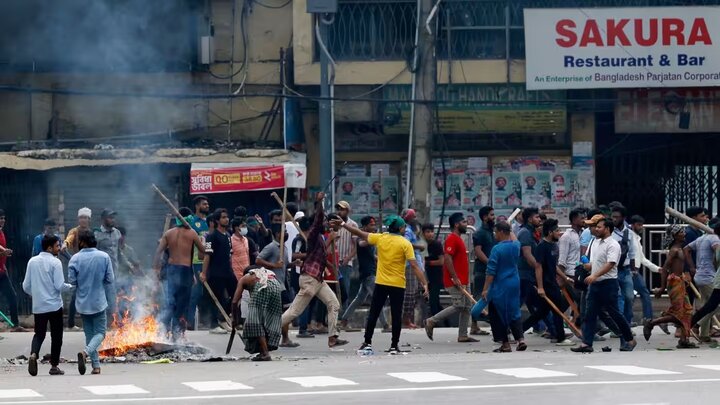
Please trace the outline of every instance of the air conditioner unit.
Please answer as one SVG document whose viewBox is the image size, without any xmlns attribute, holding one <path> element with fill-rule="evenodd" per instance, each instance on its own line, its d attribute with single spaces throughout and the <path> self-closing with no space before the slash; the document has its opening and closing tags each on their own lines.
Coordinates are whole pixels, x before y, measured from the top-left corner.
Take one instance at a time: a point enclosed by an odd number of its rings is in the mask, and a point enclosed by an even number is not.
<svg viewBox="0 0 720 405">
<path fill-rule="evenodd" d="M 198 51 L 198 63 L 204 65 L 209 65 L 215 62 L 214 36 L 202 36 L 199 38 Z"/>
</svg>

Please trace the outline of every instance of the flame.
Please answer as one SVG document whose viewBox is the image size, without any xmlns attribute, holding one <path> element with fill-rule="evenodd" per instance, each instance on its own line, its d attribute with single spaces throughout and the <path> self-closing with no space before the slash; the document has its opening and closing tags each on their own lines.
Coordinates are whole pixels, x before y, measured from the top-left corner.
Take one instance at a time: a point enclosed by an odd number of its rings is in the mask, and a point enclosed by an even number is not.
<svg viewBox="0 0 720 405">
<path fill-rule="evenodd" d="M 123 355 L 130 351 L 145 347 L 151 346 L 153 342 L 161 342 L 166 340 L 162 335 L 162 330 L 161 326 L 152 315 L 141 316 L 133 315 L 129 309 L 126 309 L 120 318 L 117 314 L 113 314 L 113 321 L 110 329 L 107 333 L 99 352 L 103 356 L 118 356 Z M 123 301 L 131 303 L 135 301 L 136 297 L 131 295 L 118 294 L 117 301 L 119 306 Z"/>
</svg>

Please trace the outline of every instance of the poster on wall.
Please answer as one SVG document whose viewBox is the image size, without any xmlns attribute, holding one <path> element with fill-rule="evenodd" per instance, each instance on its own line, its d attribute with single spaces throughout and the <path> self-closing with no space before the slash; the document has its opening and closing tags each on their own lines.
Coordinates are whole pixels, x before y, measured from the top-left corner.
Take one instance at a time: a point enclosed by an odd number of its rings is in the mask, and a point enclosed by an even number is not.
<svg viewBox="0 0 720 405">
<path fill-rule="evenodd" d="M 384 215 L 398 213 L 399 201 L 399 193 L 398 180 L 397 176 L 389 175 L 389 167 L 383 167 L 382 185 L 378 176 L 367 176 L 364 166 L 354 165 L 349 174 L 337 179 L 336 201 L 345 200 L 351 205 L 351 218 L 356 221 L 367 215 L 378 216 L 378 207 L 381 206 Z"/>
<path fill-rule="evenodd" d="M 477 221 L 475 213 L 483 206 L 490 204 L 492 200 L 491 177 L 487 158 L 464 158 L 462 159 L 445 159 L 445 171 L 443 172 L 443 162 L 439 159 L 433 160 L 433 182 L 431 190 L 431 218 L 437 224 L 444 205 L 445 212 L 444 221 L 453 213 L 460 212 L 464 214 L 469 222 Z"/>
<path fill-rule="evenodd" d="M 433 160 L 433 177 L 431 191 L 431 220 L 437 225 L 444 206 L 443 223 L 447 226 L 447 218 L 454 213 L 459 212 L 465 216 L 469 225 L 476 226 L 481 222 L 477 214 L 480 208 L 486 205 L 493 206 L 497 220 L 505 219 L 516 207 L 536 207 L 549 217 L 558 219 L 561 224 L 569 224 L 569 211 L 576 207 L 591 207 L 595 205 L 594 162 L 591 157 L 574 158 L 566 157 L 553 158 L 527 156 L 521 157 L 493 158 L 490 165 L 487 158 L 445 159 L 445 172 L 439 159 Z"/>
<path fill-rule="evenodd" d="M 534 207 L 543 210 L 551 209 L 551 191 L 550 178 L 551 172 L 547 171 L 529 171 L 521 173 L 522 185 L 522 202 L 524 207 Z"/>
<path fill-rule="evenodd" d="M 513 209 L 522 206 L 522 197 L 521 176 L 519 172 L 515 172 L 503 170 L 493 171 L 493 207 L 497 209 Z"/>
</svg>

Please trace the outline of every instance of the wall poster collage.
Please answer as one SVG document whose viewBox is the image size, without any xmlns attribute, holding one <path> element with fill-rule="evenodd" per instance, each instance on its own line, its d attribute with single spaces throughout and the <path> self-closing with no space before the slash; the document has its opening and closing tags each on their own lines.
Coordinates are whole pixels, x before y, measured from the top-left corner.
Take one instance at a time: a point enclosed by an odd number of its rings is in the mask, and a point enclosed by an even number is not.
<svg viewBox="0 0 720 405">
<path fill-rule="evenodd" d="M 453 213 L 458 212 L 464 213 L 470 226 L 479 222 L 478 211 L 482 206 L 489 205 L 494 206 L 496 218 L 507 218 L 516 207 L 536 207 L 549 217 L 558 219 L 561 224 L 569 224 L 568 214 L 574 207 L 591 207 L 595 205 L 594 163 L 592 159 L 574 159 L 572 165 L 570 158 L 559 158 L 520 157 L 516 158 L 479 158 L 445 159 L 445 176 L 443 176 L 442 160 L 438 159 L 433 160 L 433 182 L 431 204 L 431 218 L 437 225 L 441 213 L 445 194 L 445 213 L 443 222 L 447 224 L 447 217 Z M 442 192 L 446 186 L 448 191 Z"/>
<path fill-rule="evenodd" d="M 374 164 L 368 165 L 356 164 L 345 166 L 338 174 L 336 182 L 336 201 L 346 200 L 351 206 L 351 218 L 359 223 L 361 218 L 367 215 L 378 216 L 378 205 L 382 208 L 383 215 L 397 214 L 400 208 L 400 193 L 398 174 L 391 170 L 390 164 Z M 378 175 L 382 171 L 382 176 Z"/>
</svg>

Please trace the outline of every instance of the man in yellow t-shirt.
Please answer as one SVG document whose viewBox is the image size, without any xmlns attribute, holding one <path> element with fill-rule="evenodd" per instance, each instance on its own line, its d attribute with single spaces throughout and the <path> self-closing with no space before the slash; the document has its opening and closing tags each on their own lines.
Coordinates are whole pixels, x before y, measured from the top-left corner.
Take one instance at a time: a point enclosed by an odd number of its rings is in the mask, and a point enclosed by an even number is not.
<svg viewBox="0 0 720 405">
<path fill-rule="evenodd" d="M 388 352 L 394 354 L 399 352 L 399 340 L 401 329 L 403 303 L 406 284 L 405 273 L 406 262 L 410 264 L 414 273 L 423 286 L 424 296 L 428 297 L 428 285 L 424 273 L 417 263 L 412 245 L 403 235 L 407 224 L 401 217 L 394 215 L 385 219 L 385 224 L 388 228 L 388 233 L 378 234 L 365 232 L 360 229 L 348 226 L 341 220 L 331 221 L 331 225 L 338 225 L 361 239 L 367 240 L 369 244 L 376 246 L 378 259 L 375 287 L 366 326 L 365 341 L 359 350 L 371 350 L 371 344 L 373 333 L 380 313 L 388 297 L 390 301 L 392 322 L 392 335 L 391 346 Z"/>
</svg>

